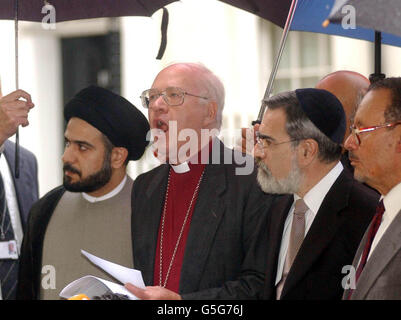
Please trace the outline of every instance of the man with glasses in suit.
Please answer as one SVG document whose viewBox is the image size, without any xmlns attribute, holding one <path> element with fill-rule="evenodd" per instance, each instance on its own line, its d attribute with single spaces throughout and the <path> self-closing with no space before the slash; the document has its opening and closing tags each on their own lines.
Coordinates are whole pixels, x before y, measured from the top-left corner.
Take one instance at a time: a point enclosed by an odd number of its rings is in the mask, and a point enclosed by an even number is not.
<svg viewBox="0 0 401 320">
<path fill-rule="evenodd" d="M 340 161 L 345 130 L 346 118 L 341 102 L 327 90 L 308 88 L 277 94 L 266 101 L 268 107 L 264 116 L 258 132 L 254 153 L 258 167 L 258 180 L 264 192 L 282 194 L 273 203 L 269 220 L 266 281 L 263 298 L 271 300 L 277 299 L 284 300 L 340 300 L 343 293 L 343 267 L 350 265 L 364 231 L 374 213 L 378 198 L 375 192 L 354 180 L 350 172 L 344 168 Z"/>
<path fill-rule="evenodd" d="M 376 215 L 367 229 L 358 249 L 353 262 L 355 277 L 354 281 L 355 287 L 351 288 L 344 293 L 344 299 L 361 300 L 394 299 L 401 299 L 401 212 L 401 78 L 387 78 L 371 84 L 367 93 L 362 100 L 357 110 L 351 130 L 351 134 L 345 142 L 345 147 L 349 152 L 349 157 L 354 170 L 355 178 L 367 184 L 378 191 L 381 195 L 381 201 L 376 211 Z"/>
<path fill-rule="evenodd" d="M 151 88 L 142 93 L 143 106 L 148 109 L 150 126 L 155 137 L 155 152 L 163 164 L 149 172 L 143 174 L 136 179 L 133 189 L 132 210 L 132 231 L 135 268 L 141 270 L 147 288 L 141 289 L 128 284 L 127 288 L 140 299 L 255 299 L 263 288 L 266 259 L 266 221 L 272 197 L 263 193 L 257 184 L 253 158 L 243 155 L 241 164 L 236 161 L 241 155 L 225 147 L 216 136 L 221 125 L 224 102 L 224 88 L 220 80 L 203 65 L 191 63 L 179 63 L 168 66 L 157 75 Z"/>
</svg>

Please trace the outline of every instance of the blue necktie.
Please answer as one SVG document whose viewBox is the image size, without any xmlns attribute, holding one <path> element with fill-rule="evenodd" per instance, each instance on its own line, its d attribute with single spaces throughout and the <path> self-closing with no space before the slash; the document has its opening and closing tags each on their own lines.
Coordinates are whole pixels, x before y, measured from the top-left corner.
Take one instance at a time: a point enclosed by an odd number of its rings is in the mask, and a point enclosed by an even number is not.
<svg viewBox="0 0 401 320">
<path fill-rule="evenodd" d="M 0 259 L 0 274 L 1 288 L 2 296 L 4 300 L 10 300 L 15 299 L 16 295 L 16 288 L 18 273 L 19 264 L 18 260 L 10 259 Z M 15 239 L 13 229 L 7 204 L 4 185 L 3 180 L 0 173 L 0 241 L 7 241 Z"/>
</svg>

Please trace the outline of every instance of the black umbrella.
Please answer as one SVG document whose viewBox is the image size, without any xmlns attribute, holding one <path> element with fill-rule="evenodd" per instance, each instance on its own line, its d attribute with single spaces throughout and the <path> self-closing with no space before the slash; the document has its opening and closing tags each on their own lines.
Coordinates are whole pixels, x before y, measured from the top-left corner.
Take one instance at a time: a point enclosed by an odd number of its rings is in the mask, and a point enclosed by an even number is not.
<svg viewBox="0 0 401 320">
<path fill-rule="evenodd" d="M 82 19 L 105 17 L 136 16 L 150 16 L 159 9 L 177 0 L 147 0 L 143 1 L 139 0 L 46 0 L 0 0 L 0 19 L 15 19 L 15 7 L 18 3 L 18 20 L 41 22 L 45 16 L 42 12 L 42 8 L 46 5 L 52 5 L 56 10 L 56 21 L 59 22 Z"/>
<path fill-rule="evenodd" d="M 248 11 L 274 23 L 284 29 L 276 57 L 265 92 L 264 96 L 257 120 L 253 121 L 251 125 L 261 122 L 266 106 L 265 102 L 269 97 L 273 89 L 273 84 L 284 49 L 287 37 L 291 26 L 298 0 L 284 0 L 280 1 L 272 0 L 221 0 L 221 1 L 244 10 Z"/>
<path fill-rule="evenodd" d="M 16 89 L 19 89 L 18 70 L 18 21 L 44 22 L 44 19 L 49 12 L 53 13 L 56 22 L 60 22 L 72 20 L 106 17 L 135 16 L 150 16 L 157 10 L 177 0 L 154 0 L 150 1 L 132 0 L 35 0 L 0 0 L 0 19 L 15 20 L 15 59 Z M 168 16 L 167 9 L 163 8 L 162 27 L 162 37 L 161 44 L 157 58 L 160 59 L 163 54 L 166 47 Z M 15 166 L 15 177 L 19 178 L 19 132 L 18 128 L 16 133 Z M 50 23 L 54 21 L 49 20 Z"/>
<path fill-rule="evenodd" d="M 241 9 L 252 13 L 260 17 L 272 22 L 280 27 L 284 28 L 288 15 L 292 2 L 292 0 L 235 0 L 219 0 L 221 1 Z"/>
<path fill-rule="evenodd" d="M 266 88 L 264 96 L 257 120 L 253 121 L 252 124 L 260 123 L 266 108 L 265 100 L 267 100 L 272 92 L 273 88 L 273 84 L 284 49 L 286 41 L 294 15 L 298 0 L 284 0 L 280 1 L 272 0 L 221 0 L 221 1 L 244 10 L 248 11 L 274 23 L 284 29 L 283 32 L 278 51 L 270 76 L 268 84 Z"/>
</svg>

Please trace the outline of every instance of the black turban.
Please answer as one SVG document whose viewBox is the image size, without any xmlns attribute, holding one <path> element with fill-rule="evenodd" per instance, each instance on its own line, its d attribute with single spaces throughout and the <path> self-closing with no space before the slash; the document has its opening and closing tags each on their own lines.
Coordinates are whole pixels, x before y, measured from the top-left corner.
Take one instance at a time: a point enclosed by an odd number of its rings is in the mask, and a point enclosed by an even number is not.
<svg viewBox="0 0 401 320">
<path fill-rule="evenodd" d="M 338 144 L 342 144 L 344 138 L 346 127 L 346 116 L 342 104 L 333 94 L 326 90 L 311 88 L 304 89 L 299 89 L 295 90 L 296 95 L 301 107 L 307 116 L 320 131 L 326 135 L 329 139 Z"/>
<path fill-rule="evenodd" d="M 106 136 L 115 147 L 124 147 L 129 151 L 128 160 L 137 160 L 142 156 L 148 143 L 146 136 L 149 130 L 149 124 L 145 116 L 132 104 L 124 98 L 106 89 L 95 86 L 91 86 L 82 90 L 73 97 L 66 105 L 64 109 L 64 117 L 67 122 L 73 117 L 79 118 L 87 122 L 96 128 Z"/>
</svg>

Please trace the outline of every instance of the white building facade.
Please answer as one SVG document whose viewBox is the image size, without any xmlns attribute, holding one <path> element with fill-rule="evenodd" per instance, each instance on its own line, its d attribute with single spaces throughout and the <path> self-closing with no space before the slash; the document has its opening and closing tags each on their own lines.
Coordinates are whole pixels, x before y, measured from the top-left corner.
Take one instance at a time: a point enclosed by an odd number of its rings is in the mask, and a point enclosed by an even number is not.
<svg viewBox="0 0 401 320">
<path fill-rule="evenodd" d="M 142 91 L 150 87 L 155 76 L 164 66 L 177 61 L 201 62 L 217 74 L 225 84 L 226 96 L 222 127 L 228 135 L 227 144 L 233 145 L 235 139 L 234 134 L 241 127 L 249 127 L 252 120 L 256 119 L 267 84 L 282 30 L 269 22 L 215 0 L 184 0 L 168 5 L 169 19 L 167 48 L 162 60 L 155 60 L 160 44 L 161 9 L 151 17 L 126 17 L 117 19 L 117 26 L 108 19 L 97 19 L 56 24 L 56 30 L 44 30 L 40 23 L 21 22 L 19 33 L 19 87 L 29 92 L 36 106 L 29 114 L 30 126 L 20 129 L 20 143 L 38 157 L 40 196 L 62 183 L 62 164 L 64 119 L 63 115 L 61 50 L 60 39 L 69 37 L 100 35 L 116 29 L 120 31 L 121 47 L 121 94 L 146 114 L 146 110 L 142 108 L 139 97 Z M 326 74 L 336 70 L 352 70 L 367 76 L 373 72 L 373 44 L 364 41 L 302 32 L 291 32 L 275 82 L 275 92 L 303 87 L 313 87 L 318 80 Z M 14 47 L 14 23 L 10 21 L 0 21 L 0 73 L 3 95 L 15 90 Z M 401 76 L 400 48 L 383 46 L 382 61 L 382 72 L 389 76 Z M 129 174 L 133 178 L 157 165 L 157 161 L 145 156 L 142 161 L 130 163 Z"/>
</svg>

